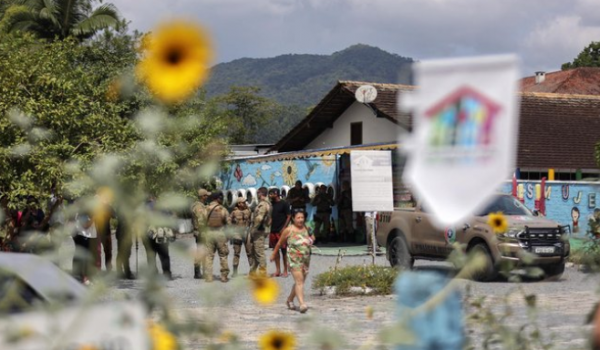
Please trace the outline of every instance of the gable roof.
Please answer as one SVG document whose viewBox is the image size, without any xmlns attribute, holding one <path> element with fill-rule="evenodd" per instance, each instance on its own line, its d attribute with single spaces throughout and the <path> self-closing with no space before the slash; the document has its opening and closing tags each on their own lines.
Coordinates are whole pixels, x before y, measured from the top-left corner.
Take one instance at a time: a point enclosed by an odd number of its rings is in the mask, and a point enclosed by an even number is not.
<svg viewBox="0 0 600 350">
<path fill-rule="evenodd" d="M 525 92 L 521 92 L 521 115 L 520 120 L 517 159 L 517 166 L 521 168 L 591 169 L 598 169 L 595 157 L 595 146 L 600 140 L 600 96 Z M 397 112 L 397 93 L 413 91 L 416 87 L 404 85 L 367 83 L 350 81 L 340 81 L 313 110 L 310 114 L 285 136 L 272 148 L 281 152 L 300 151 L 333 123 L 355 101 L 354 93 L 360 85 L 368 84 L 377 88 L 378 94 L 377 98 L 371 105 L 380 115 L 410 130 L 412 125 L 410 114 Z"/>
<path fill-rule="evenodd" d="M 521 90 L 524 92 L 535 92 L 552 93 L 569 94 L 592 95 L 600 95 L 600 68 L 588 67 L 582 67 L 563 71 L 551 72 L 545 74 L 545 79 L 542 83 L 536 84 L 536 77 L 532 76 L 521 79 Z"/>
<path fill-rule="evenodd" d="M 378 115 L 404 127 L 409 131 L 411 128 L 411 119 L 409 113 L 399 113 L 396 103 L 398 93 L 404 91 L 413 91 L 415 87 L 407 85 L 370 83 L 354 81 L 339 81 L 332 90 L 319 102 L 315 108 L 289 132 L 272 147 L 271 151 L 285 152 L 301 150 L 309 144 L 326 129 L 332 127 L 334 122 L 356 101 L 355 96 L 356 89 L 362 85 L 373 85 L 377 90 L 377 97 L 373 102 L 369 104 L 378 114 Z"/>
</svg>

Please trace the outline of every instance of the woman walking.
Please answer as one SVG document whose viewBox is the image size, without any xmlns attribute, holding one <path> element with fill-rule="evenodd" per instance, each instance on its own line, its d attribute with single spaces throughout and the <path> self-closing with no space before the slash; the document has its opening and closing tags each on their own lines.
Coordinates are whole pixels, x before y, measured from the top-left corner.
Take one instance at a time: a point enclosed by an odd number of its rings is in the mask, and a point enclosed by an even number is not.
<svg viewBox="0 0 600 350">
<path fill-rule="evenodd" d="M 290 269 L 295 282 L 288 297 L 286 304 L 290 310 L 297 310 L 304 314 L 308 309 L 304 299 L 304 284 L 309 270 L 311 251 L 311 247 L 314 240 L 310 235 L 305 223 L 305 212 L 301 211 L 297 211 L 293 215 L 292 219 L 293 225 L 288 226 L 283 232 L 273 251 L 269 261 L 274 261 L 276 257 L 276 253 L 283 244 L 287 242 L 289 269 Z M 297 297 L 300 304 L 299 308 L 294 305 L 294 299 Z"/>
</svg>

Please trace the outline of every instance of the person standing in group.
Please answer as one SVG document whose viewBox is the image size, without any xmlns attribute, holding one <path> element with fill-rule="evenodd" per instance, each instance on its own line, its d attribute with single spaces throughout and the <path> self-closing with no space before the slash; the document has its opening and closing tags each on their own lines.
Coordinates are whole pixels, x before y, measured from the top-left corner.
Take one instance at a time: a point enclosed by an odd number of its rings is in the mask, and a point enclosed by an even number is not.
<svg viewBox="0 0 600 350">
<path fill-rule="evenodd" d="M 192 221 L 195 232 L 194 234 L 196 245 L 196 250 L 194 258 L 194 279 L 201 279 L 204 273 L 203 269 L 205 266 L 205 262 L 203 261 L 206 257 L 206 247 L 205 243 L 206 227 L 206 218 L 207 214 L 206 209 L 206 203 L 211 193 L 204 189 L 198 189 L 198 200 L 191 206 L 192 217 Z"/>
<path fill-rule="evenodd" d="M 220 263 L 220 280 L 224 283 L 228 282 L 229 269 L 228 262 L 228 258 L 229 250 L 227 244 L 227 237 L 225 232 L 226 226 L 232 224 L 227 209 L 222 205 L 223 201 L 223 193 L 219 191 L 212 194 L 210 198 L 210 203 L 207 209 L 207 230 L 206 245 L 208 250 L 205 265 L 205 277 L 206 282 L 213 282 L 213 265 L 215 253 L 218 252 Z"/>
<path fill-rule="evenodd" d="M 274 249 L 280 237 L 282 232 L 289 224 L 291 215 L 290 206 L 280 198 L 280 194 L 279 189 L 275 188 L 269 189 L 269 198 L 271 202 L 272 211 L 271 212 L 271 220 L 269 240 L 269 248 Z M 271 277 L 288 277 L 288 270 L 286 245 L 285 243 L 280 246 L 281 254 L 279 250 L 274 251 L 275 257 L 276 272 Z M 281 255 L 284 271 L 281 275 L 280 257 Z"/>
<path fill-rule="evenodd" d="M 171 268 L 169 249 L 169 243 L 175 239 L 175 235 L 171 227 L 165 226 L 150 226 L 143 240 L 144 245 L 146 252 L 148 266 L 153 272 L 157 273 L 156 258 L 157 254 L 159 257 L 163 274 L 168 280 L 173 280 Z M 150 210 L 157 214 L 160 212 L 155 210 L 154 205 L 155 204 L 152 198 L 148 204 Z M 162 215 L 171 215 L 168 213 L 162 213 Z"/>
<path fill-rule="evenodd" d="M 354 233 L 353 223 L 352 196 L 349 181 L 343 181 L 342 185 L 342 189 L 337 199 L 338 210 L 339 220 L 338 230 L 339 230 L 340 241 L 344 242 Z"/>
<path fill-rule="evenodd" d="M 103 249 L 105 267 L 108 272 L 112 271 L 112 247 L 111 226 L 110 221 L 114 216 L 114 211 L 111 206 L 112 198 L 112 193 L 110 189 L 104 187 L 99 189 L 96 196 L 97 202 L 97 206 L 93 217 L 98 236 L 95 242 L 95 264 L 97 269 L 101 271 L 102 261 L 102 251 Z"/>
<path fill-rule="evenodd" d="M 236 277 L 238 273 L 238 268 L 243 244 L 244 245 L 247 257 L 249 262 L 249 266 L 252 267 L 253 263 L 251 255 L 251 248 L 250 241 L 248 238 L 247 230 L 250 222 L 251 212 L 246 202 L 241 194 L 239 194 L 235 209 L 230 214 L 231 222 L 234 226 L 231 241 L 234 250 L 233 267 L 233 272 L 232 277 Z"/>
<path fill-rule="evenodd" d="M 132 280 L 136 278 L 135 277 L 130 268 L 130 260 L 133 244 L 134 236 L 130 226 L 126 221 L 125 216 L 121 214 L 117 214 L 117 224 L 115 236 L 117 243 L 117 250 L 116 265 L 117 272 L 120 278 Z"/>
<path fill-rule="evenodd" d="M 310 200 L 307 192 L 302 186 L 302 182 L 299 180 L 297 180 L 294 187 L 288 191 L 287 199 L 291 207 L 291 211 L 294 212 L 300 210 L 306 212 L 306 207 Z"/>
<path fill-rule="evenodd" d="M 259 202 L 254 211 L 251 221 L 251 226 L 250 230 L 251 238 L 251 256 L 253 263 L 250 270 L 250 275 L 258 273 L 266 277 L 267 269 L 267 263 L 265 253 L 266 226 L 270 225 L 271 217 L 271 206 L 267 198 L 267 187 L 260 187 L 257 191 L 257 195 Z"/>
<path fill-rule="evenodd" d="M 283 231 L 281 236 L 270 259 L 271 262 L 276 259 L 275 253 L 282 245 L 287 243 L 288 249 L 288 259 L 289 265 L 294 281 L 292 288 L 286 302 L 288 308 L 292 310 L 297 310 L 304 314 L 308 309 L 304 299 L 304 286 L 309 269 L 311 254 L 311 248 L 313 241 L 305 224 L 306 212 L 298 211 L 293 214 L 293 224 L 289 226 Z M 300 305 L 298 309 L 294 304 L 294 298 L 298 298 Z"/>
<path fill-rule="evenodd" d="M 72 272 L 74 277 L 85 285 L 90 285 L 90 279 L 93 273 L 94 265 L 94 256 L 95 246 L 92 245 L 97 235 L 96 228 L 92 216 L 86 213 L 78 213 L 75 218 L 75 230 L 73 238 L 75 245 L 75 250 L 72 265 Z"/>
<path fill-rule="evenodd" d="M 330 195 L 327 192 L 327 186 L 321 185 L 318 189 L 318 193 L 313 199 L 311 204 L 316 208 L 316 212 L 313 217 L 314 225 L 314 233 L 316 240 L 321 241 L 326 244 L 329 233 L 329 224 L 332 211 L 332 207 L 334 204 L 334 202 Z"/>
</svg>

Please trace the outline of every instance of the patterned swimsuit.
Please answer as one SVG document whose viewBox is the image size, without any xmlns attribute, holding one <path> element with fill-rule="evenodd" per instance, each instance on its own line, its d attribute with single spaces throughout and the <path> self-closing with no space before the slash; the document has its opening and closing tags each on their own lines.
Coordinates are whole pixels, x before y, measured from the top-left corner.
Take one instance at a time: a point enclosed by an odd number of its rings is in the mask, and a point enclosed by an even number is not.
<svg viewBox="0 0 600 350">
<path fill-rule="evenodd" d="M 310 265 L 311 245 L 311 241 L 309 237 L 307 229 L 296 230 L 295 228 L 290 228 L 290 232 L 287 241 L 288 248 L 287 249 L 287 253 L 290 270 L 296 270 L 301 269 L 307 273 Z"/>
</svg>

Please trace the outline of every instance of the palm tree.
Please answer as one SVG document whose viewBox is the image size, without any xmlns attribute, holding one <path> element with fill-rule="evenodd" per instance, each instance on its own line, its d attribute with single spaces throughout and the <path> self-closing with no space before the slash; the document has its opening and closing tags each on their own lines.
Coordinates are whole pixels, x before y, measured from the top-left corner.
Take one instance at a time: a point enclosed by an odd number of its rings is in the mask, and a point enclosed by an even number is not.
<svg viewBox="0 0 600 350">
<path fill-rule="evenodd" d="M 39 37 L 49 39 L 64 39 L 70 36 L 75 37 L 81 40 L 92 36 L 99 31 L 111 27 L 116 27 L 119 22 L 119 16 L 116 7 L 111 4 L 102 4 L 94 9 L 92 3 L 96 0 L 12 0 L 12 6 L 19 6 L 23 11 L 15 11 L 13 16 L 5 20 L 5 26 L 8 32 L 20 31 L 33 33 Z"/>
</svg>

